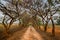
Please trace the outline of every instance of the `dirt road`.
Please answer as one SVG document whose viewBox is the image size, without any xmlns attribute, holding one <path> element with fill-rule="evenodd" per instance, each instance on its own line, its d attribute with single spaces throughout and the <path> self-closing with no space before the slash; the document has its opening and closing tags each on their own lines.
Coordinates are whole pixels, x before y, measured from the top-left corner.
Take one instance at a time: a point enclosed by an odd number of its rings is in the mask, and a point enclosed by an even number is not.
<svg viewBox="0 0 60 40">
<path fill-rule="evenodd" d="M 43 40 L 42 36 L 31 26 L 30 25 L 27 29 L 26 31 L 25 29 L 25 33 L 23 30 L 23 34 L 18 31 L 18 32 L 11 36 L 13 37 L 10 38 L 6 40 Z M 21 37 L 21 35 L 22 35 L 22 36 Z"/>
<path fill-rule="evenodd" d="M 49 36 L 48 36 L 46 32 L 40 30 L 36 30 L 34 27 L 30 26 L 25 28 L 21 30 L 20 30 L 15 33 L 10 37 L 6 40 L 60 40 L 55 37 Z"/>
<path fill-rule="evenodd" d="M 22 37 L 21 40 L 43 40 L 42 36 L 31 26 L 29 26 L 29 27 Z"/>
</svg>

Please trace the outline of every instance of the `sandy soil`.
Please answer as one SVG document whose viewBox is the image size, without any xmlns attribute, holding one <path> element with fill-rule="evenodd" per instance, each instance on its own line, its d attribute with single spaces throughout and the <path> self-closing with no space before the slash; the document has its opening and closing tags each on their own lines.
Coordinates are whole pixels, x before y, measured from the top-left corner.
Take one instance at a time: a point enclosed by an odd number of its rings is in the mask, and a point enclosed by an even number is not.
<svg viewBox="0 0 60 40">
<path fill-rule="evenodd" d="M 22 37 L 21 40 L 43 40 L 42 36 L 31 26 L 29 26 L 29 27 Z"/>
</svg>

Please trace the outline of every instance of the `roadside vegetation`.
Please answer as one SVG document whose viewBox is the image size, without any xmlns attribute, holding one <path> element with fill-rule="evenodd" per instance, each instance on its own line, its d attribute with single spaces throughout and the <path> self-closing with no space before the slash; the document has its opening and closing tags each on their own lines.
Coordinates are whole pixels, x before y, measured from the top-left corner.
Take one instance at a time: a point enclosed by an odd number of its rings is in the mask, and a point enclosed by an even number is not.
<svg viewBox="0 0 60 40">
<path fill-rule="evenodd" d="M 6 39 L 11 36 L 10 33 L 14 33 L 14 32 L 17 32 L 18 30 L 21 31 L 21 30 L 24 30 L 24 28 L 26 28 L 29 27 L 31 24 L 36 30 L 41 30 L 42 29 L 44 33 L 50 32 L 54 38 L 55 37 L 56 33 L 59 33 L 59 31 L 58 31 L 60 27 L 58 27 L 58 25 L 55 24 L 55 22 L 54 22 L 54 17 L 53 17 L 56 14 L 60 15 L 60 0 L 46 0 L 46 2 L 44 0 L 38 0 L 36 1 L 36 0 L 0 0 L 0 11 L 1 13 L 0 13 L 2 15 L 2 17 L 0 17 L 0 22 L 2 23 L 0 24 L 0 30 L 2 31 L 0 33 L 3 34 L 1 35 L 2 37 L 1 37 L 1 40 L 5 38 Z M 57 18 L 58 19 L 56 22 L 57 22 L 57 24 L 60 24 L 60 19 L 58 15 Z M 49 22 L 51 22 L 51 26 Z M 15 21 L 17 24 L 15 24 Z M 3 3 L 3 2 L 5 2 Z M 15 25 L 13 26 L 13 25 Z M 58 30 L 57 30 L 58 29 Z M 59 35 L 59 34 L 58 35 Z M 3 35 L 3 36 L 2 35 Z"/>
</svg>

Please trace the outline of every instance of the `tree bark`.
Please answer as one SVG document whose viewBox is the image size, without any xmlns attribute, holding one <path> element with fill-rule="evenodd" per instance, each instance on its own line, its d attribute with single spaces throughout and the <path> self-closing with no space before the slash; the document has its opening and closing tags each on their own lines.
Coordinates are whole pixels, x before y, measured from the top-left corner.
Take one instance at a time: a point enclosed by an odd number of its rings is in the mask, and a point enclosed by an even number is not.
<svg viewBox="0 0 60 40">
<path fill-rule="evenodd" d="M 47 20 L 44 28 L 45 33 L 47 31 L 47 27 L 48 23 Z"/>
<path fill-rule="evenodd" d="M 55 26 L 53 20 L 51 18 L 52 24 L 52 35 L 55 36 Z"/>
</svg>

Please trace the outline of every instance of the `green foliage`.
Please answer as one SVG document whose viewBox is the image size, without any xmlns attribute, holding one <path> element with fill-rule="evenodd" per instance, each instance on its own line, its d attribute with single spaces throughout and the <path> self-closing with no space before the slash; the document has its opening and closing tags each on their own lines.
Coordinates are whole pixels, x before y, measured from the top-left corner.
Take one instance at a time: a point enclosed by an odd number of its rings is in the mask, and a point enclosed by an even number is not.
<svg viewBox="0 0 60 40">
<path fill-rule="evenodd" d="M 24 1 L 22 0 L 18 0 L 19 3 L 22 3 Z"/>
<path fill-rule="evenodd" d="M 40 18 L 37 22 L 37 25 L 40 26 L 42 24 Z"/>
<path fill-rule="evenodd" d="M 54 5 L 52 0 L 47 0 L 49 4 L 53 6 Z"/>
<path fill-rule="evenodd" d="M 60 25 L 60 18 L 58 19 L 57 20 L 57 25 Z"/>
</svg>

